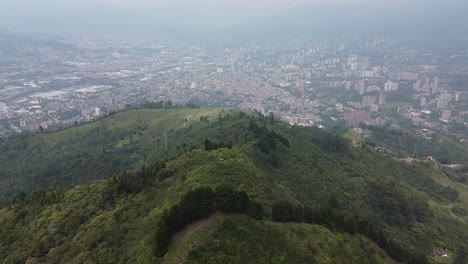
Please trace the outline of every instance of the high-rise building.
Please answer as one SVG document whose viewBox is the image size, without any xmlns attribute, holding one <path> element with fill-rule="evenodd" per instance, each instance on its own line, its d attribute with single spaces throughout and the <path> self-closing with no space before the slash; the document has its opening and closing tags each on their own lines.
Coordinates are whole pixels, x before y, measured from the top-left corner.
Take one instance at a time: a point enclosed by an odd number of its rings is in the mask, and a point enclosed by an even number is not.
<svg viewBox="0 0 468 264">
<path fill-rule="evenodd" d="M 437 101 L 437 108 L 447 108 L 451 100 L 452 96 L 451 94 L 444 91 L 439 97 Z"/>
<path fill-rule="evenodd" d="M 363 80 L 361 80 L 357 82 L 356 86 L 356 90 L 357 90 L 359 94 L 363 94 L 365 92 L 366 86 L 366 82 Z"/>
<path fill-rule="evenodd" d="M 419 79 L 414 83 L 413 88 L 413 89 L 415 92 L 419 92 L 421 88 L 421 81 Z"/>
<path fill-rule="evenodd" d="M 387 91 L 394 91 L 398 90 L 398 83 L 395 83 L 390 80 L 385 84 L 384 90 Z"/>
<path fill-rule="evenodd" d="M 419 75 L 418 73 L 410 72 L 391 72 L 389 75 L 390 78 L 398 80 L 411 80 L 415 81 L 419 79 Z"/>
<path fill-rule="evenodd" d="M 424 107 L 425 105 L 426 107 L 426 97 L 422 97 L 420 100 L 420 106 Z"/>
<path fill-rule="evenodd" d="M 434 94 L 438 92 L 440 83 L 440 79 L 437 77 L 434 78 L 434 83 L 432 89 L 432 94 Z"/>
<path fill-rule="evenodd" d="M 7 107 L 5 103 L 1 102 L 0 103 L 0 114 L 8 112 L 7 111 Z"/>
<path fill-rule="evenodd" d="M 368 122 L 369 123 L 372 121 L 371 114 L 370 112 L 358 110 L 358 111 L 345 112 L 344 119 L 346 122 L 346 126 L 351 127 L 357 127 L 362 123 Z"/>
<path fill-rule="evenodd" d="M 424 80 L 424 82 L 422 90 L 426 93 L 432 92 L 431 91 L 430 79 L 429 77 L 425 77 Z"/>
<path fill-rule="evenodd" d="M 386 95 L 382 93 L 380 94 L 379 95 L 378 100 L 378 104 L 380 105 L 384 105 L 386 101 Z"/>
<path fill-rule="evenodd" d="M 375 104 L 375 103 L 377 100 L 377 96 L 364 96 L 362 101 L 361 104 L 362 107 L 370 106 L 371 104 Z"/>
</svg>

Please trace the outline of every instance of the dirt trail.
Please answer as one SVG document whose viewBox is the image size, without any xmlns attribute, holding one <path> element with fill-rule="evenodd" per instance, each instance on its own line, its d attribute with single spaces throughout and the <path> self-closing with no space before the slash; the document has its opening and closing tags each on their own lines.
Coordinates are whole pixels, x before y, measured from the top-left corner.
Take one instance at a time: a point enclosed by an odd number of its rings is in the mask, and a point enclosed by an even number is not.
<svg viewBox="0 0 468 264">
<path fill-rule="evenodd" d="M 181 237 L 186 237 L 188 238 L 203 227 L 210 223 L 216 216 L 220 215 L 219 211 L 209 216 L 196 222 L 191 224 L 187 226 L 179 232 L 178 233 L 177 235 Z"/>
<path fill-rule="evenodd" d="M 204 227 L 210 224 L 213 220 L 221 215 L 221 213 L 217 212 L 206 217 L 187 226 L 182 230 L 176 233 L 171 243 L 170 247 L 175 247 L 177 248 L 181 246 L 184 248 L 181 252 L 179 249 L 175 249 L 175 252 L 165 257 L 164 263 L 175 263 L 179 264 L 184 263 L 186 258 L 191 251 L 198 246 L 197 243 L 189 245 L 186 244 L 195 233 Z"/>
</svg>

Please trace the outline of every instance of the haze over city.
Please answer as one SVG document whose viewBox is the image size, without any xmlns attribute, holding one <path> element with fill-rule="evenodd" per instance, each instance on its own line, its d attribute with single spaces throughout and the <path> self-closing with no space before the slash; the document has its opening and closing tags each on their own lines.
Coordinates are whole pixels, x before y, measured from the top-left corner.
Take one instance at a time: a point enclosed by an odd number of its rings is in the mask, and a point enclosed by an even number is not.
<svg viewBox="0 0 468 264">
<path fill-rule="evenodd" d="M 468 264 L 468 15 L 467 0 L 223 0 L 0 0 L 0 263 L 245 263 Z"/>
</svg>

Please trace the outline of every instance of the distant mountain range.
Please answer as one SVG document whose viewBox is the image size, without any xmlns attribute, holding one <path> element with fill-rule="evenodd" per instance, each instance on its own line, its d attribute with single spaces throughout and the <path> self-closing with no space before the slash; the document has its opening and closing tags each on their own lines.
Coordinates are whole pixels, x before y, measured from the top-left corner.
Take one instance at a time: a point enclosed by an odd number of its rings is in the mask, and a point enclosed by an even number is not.
<svg viewBox="0 0 468 264">
<path fill-rule="evenodd" d="M 466 36 L 468 20 L 463 11 L 468 7 L 466 3 L 461 3 L 454 5 L 438 3 L 437 5 L 428 1 L 424 4 L 415 4 L 409 3 L 405 6 L 392 7 L 360 6 L 305 6 L 287 10 L 267 19 L 257 21 L 253 23 L 247 23 L 238 28 L 239 35 L 246 34 L 260 38 L 264 37 L 277 38 L 292 38 L 305 35 L 322 37 L 335 36 L 340 34 L 367 33 L 383 34 L 398 37 L 413 37 L 423 40 L 441 40 L 445 38 L 462 38 Z"/>
<path fill-rule="evenodd" d="M 92 8 L 86 7 L 76 8 L 37 6 L 44 12 L 19 14 L 19 16 L 26 16 L 20 20 L 12 17 L 11 13 L 0 12 L 0 22 L 15 31 L 28 32 L 49 32 L 73 34 L 111 34 L 118 33 L 145 34 L 146 36 L 179 38 L 183 37 L 207 39 L 227 35 L 236 37 L 279 38 L 291 38 L 299 35 L 330 36 L 343 33 L 379 33 L 402 37 L 416 37 L 422 40 L 452 38 L 466 36 L 468 19 L 464 13 L 468 6 L 467 2 L 457 0 L 443 1 L 429 0 L 427 1 L 409 1 L 400 5 L 375 5 L 371 6 L 343 5 L 323 5 L 303 6 L 286 10 L 270 17 L 264 14 L 256 16 L 246 10 L 247 15 L 242 16 L 242 10 L 223 10 L 223 8 L 205 8 L 201 6 L 180 6 L 169 8 L 131 8 L 107 7 L 103 5 L 96 5 Z"/>
<path fill-rule="evenodd" d="M 23 34 L 6 30 L 0 30 L 0 63 L 13 63 L 20 58 L 27 56 L 36 56 L 35 51 L 42 49 L 48 49 L 58 51 L 62 51 L 73 50 L 77 48 L 73 45 L 64 43 L 58 40 L 58 37 L 45 34 Z"/>
</svg>

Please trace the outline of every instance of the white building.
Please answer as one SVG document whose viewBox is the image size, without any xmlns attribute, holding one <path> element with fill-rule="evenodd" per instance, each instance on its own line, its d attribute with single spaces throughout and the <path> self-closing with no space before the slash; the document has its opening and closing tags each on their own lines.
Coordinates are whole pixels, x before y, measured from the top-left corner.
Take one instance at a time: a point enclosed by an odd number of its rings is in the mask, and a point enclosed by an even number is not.
<svg viewBox="0 0 468 264">
<path fill-rule="evenodd" d="M 420 100 L 420 106 L 424 107 L 425 105 L 426 107 L 426 97 L 422 97 Z"/>
<path fill-rule="evenodd" d="M 7 111 L 7 107 L 5 103 L 1 102 L 0 103 L 0 114 L 2 113 L 6 113 Z"/>
<path fill-rule="evenodd" d="M 444 91 L 440 96 L 437 101 L 437 108 L 447 108 L 450 102 L 451 102 L 452 96 L 451 94 Z"/>
<path fill-rule="evenodd" d="M 451 118 L 451 110 L 442 110 L 442 115 L 440 119 L 441 119 L 441 121 L 445 122 L 449 122 Z"/>
<path fill-rule="evenodd" d="M 394 91 L 398 90 L 398 83 L 395 83 L 390 80 L 385 84 L 384 90 L 387 91 Z"/>
<path fill-rule="evenodd" d="M 434 78 L 434 83 L 432 89 L 432 94 L 434 94 L 438 92 L 440 83 L 440 79 L 437 77 Z"/>
</svg>

